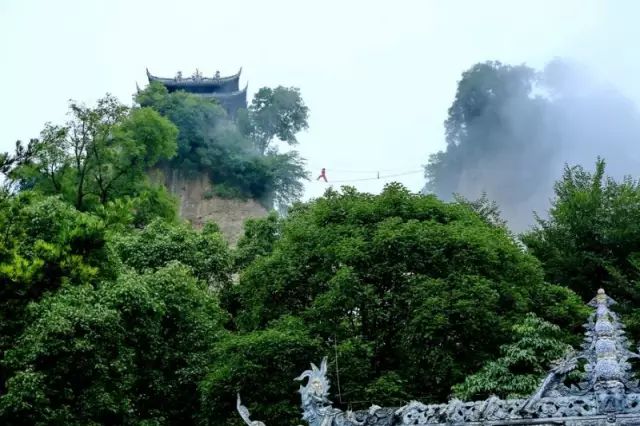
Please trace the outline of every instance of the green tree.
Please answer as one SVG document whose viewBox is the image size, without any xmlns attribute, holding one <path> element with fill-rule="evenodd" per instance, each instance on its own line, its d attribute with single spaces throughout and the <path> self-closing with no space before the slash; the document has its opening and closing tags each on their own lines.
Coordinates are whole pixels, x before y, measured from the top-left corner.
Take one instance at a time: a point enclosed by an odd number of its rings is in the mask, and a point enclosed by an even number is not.
<svg viewBox="0 0 640 426">
<path fill-rule="evenodd" d="M 484 191 L 479 199 L 473 200 L 469 200 L 459 194 L 454 194 L 454 198 L 457 203 L 465 204 L 475 212 L 489 224 L 507 228 L 507 222 L 502 218 L 500 209 L 496 201 L 490 200 Z"/>
<path fill-rule="evenodd" d="M 308 174 L 305 169 L 305 161 L 299 155 L 298 151 L 290 151 L 282 154 L 272 149 L 264 158 L 269 170 L 272 182 L 269 194 L 280 208 L 288 206 L 302 197 L 304 190 L 303 180 L 308 180 Z"/>
<path fill-rule="evenodd" d="M 229 283 L 232 264 L 232 259 L 227 245 L 218 229 L 212 225 L 205 226 L 204 230 L 198 231 L 185 224 L 171 224 L 160 220 L 156 220 L 144 228 L 128 233 L 116 234 L 112 239 L 114 249 L 124 264 L 140 272 L 161 268 L 173 261 L 178 261 L 192 269 L 194 275 L 212 287 L 219 288 Z"/>
<path fill-rule="evenodd" d="M 207 407 L 202 407 L 198 394 L 199 385 L 207 372 L 211 353 L 226 333 L 222 326 L 227 320 L 226 314 L 220 309 L 216 295 L 203 281 L 195 278 L 189 268 L 174 262 L 154 272 L 142 275 L 126 274 L 121 278 L 119 287 L 104 287 L 105 299 L 120 312 L 123 326 L 127 331 L 126 338 L 127 345 L 135 352 L 135 367 L 136 377 L 131 397 L 137 408 L 137 421 L 144 419 L 154 419 L 157 424 L 193 424 L 199 413 Z"/>
<path fill-rule="evenodd" d="M 177 128 L 150 108 L 139 108 L 129 109 L 109 94 L 98 100 L 96 107 L 92 108 L 75 102 L 70 103 L 70 120 L 63 126 L 46 125 L 39 139 L 32 139 L 26 147 L 18 145 L 14 159 L 14 166 L 8 174 L 8 178 L 19 181 L 21 188 L 32 188 L 47 194 L 60 194 L 80 210 L 86 210 L 124 195 L 135 195 L 145 188 L 147 169 L 162 159 L 175 155 Z"/>
<path fill-rule="evenodd" d="M 594 172 L 589 172 L 580 166 L 566 167 L 562 178 L 555 184 L 555 197 L 552 201 L 548 219 L 538 218 L 536 227 L 521 238 L 529 250 L 542 262 L 547 280 L 567 286 L 581 296 L 585 301 L 590 299 L 599 287 L 604 287 L 609 295 L 617 300 L 632 337 L 637 340 L 640 336 L 640 293 L 638 285 L 640 275 L 640 182 L 629 177 L 619 181 L 605 176 L 605 160 L 598 159 Z"/>
<path fill-rule="evenodd" d="M 296 394 L 299 384 L 293 381 L 293 377 L 308 368 L 312 355 L 320 349 L 319 341 L 311 336 L 304 324 L 297 318 L 285 317 L 271 324 L 267 329 L 244 333 L 229 335 L 216 345 L 213 354 L 213 359 L 208 373 L 201 386 L 203 413 L 200 423 L 208 425 L 242 425 L 235 409 L 236 393 L 240 393 L 255 419 L 268 419 L 271 424 L 296 426 L 300 423 L 299 398 Z"/>
<path fill-rule="evenodd" d="M 113 278 L 117 272 L 115 259 L 106 248 L 106 235 L 104 225 L 98 218 L 78 211 L 68 204 L 53 197 L 44 198 L 34 193 L 27 192 L 0 201 L 0 270 L 0 361 L 6 350 L 11 347 L 27 325 L 26 309 L 29 304 L 38 301 L 46 294 L 55 292 L 63 285 L 94 285 L 101 280 Z M 6 369 L 0 365 L 0 395 L 8 378 Z"/>
<path fill-rule="evenodd" d="M 20 425 L 66 424 L 71 425 L 125 424 L 132 407 L 130 390 L 134 381 L 131 349 L 125 347 L 124 332 L 117 312 L 98 301 L 93 288 L 88 286 L 68 288 L 48 297 L 31 307 L 29 324 L 25 332 L 7 352 L 2 364 L 12 373 L 7 382 L 7 390 L 0 398 L 0 420 L 3 424 Z"/>
<path fill-rule="evenodd" d="M 177 141 L 178 148 L 176 157 L 171 160 L 171 166 L 187 172 L 197 172 L 217 166 L 226 169 L 231 165 L 216 161 L 216 156 L 223 156 L 229 163 L 233 160 L 232 156 L 247 157 L 241 153 L 250 150 L 250 142 L 243 137 L 228 117 L 223 107 L 214 101 L 181 91 L 173 93 L 168 93 L 167 89 L 159 83 L 152 83 L 144 90 L 139 92 L 135 98 L 136 102 L 142 106 L 152 108 L 171 121 L 179 130 Z"/>
<path fill-rule="evenodd" d="M 193 424 L 201 411 L 198 386 L 206 373 L 210 354 L 215 344 L 225 333 L 222 327 L 225 317 L 214 296 L 204 283 L 194 278 L 188 268 L 174 263 L 155 272 L 141 275 L 131 272 L 124 273 L 116 281 L 104 283 L 97 288 L 88 286 L 67 287 L 31 306 L 27 329 L 8 352 L 3 363 L 12 374 L 7 383 L 7 391 L 0 398 L 0 420 L 5 424 L 69 424 L 76 425 L 121 424 L 128 425 Z"/>
<path fill-rule="evenodd" d="M 258 257 L 269 255 L 273 249 L 274 245 L 279 238 L 282 221 L 274 211 L 265 218 L 253 219 L 248 219 L 244 225 L 244 233 L 239 240 L 234 253 L 234 265 L 236 269 L 240 270 L 244 268 Z"/>
<path fill-rule="evenodd" d="M 290 144 L 297 144 L 296 133 L 307 127 L 308 110 L 296 89 L 261 89 L 248 111 L 239 111 L 237 121 L 232 121 L 226 114 L 223 108 L 214 101 L 184 92 L 169 93 L 165 87 L 158 83 L 153 83 L 137 94 L 136 101 L 141 105 L 153 108 L 169 119 L 179 128 L 178 143 L 178 155 L 167 165 L 171 168 L 178 169 L 189 176 L 195 173 L 207 173 L 215 186 L 219 186 L 218 193 L 240 197 L 250 197 L 258 199 L 267 207 L 272 207 L 274 202 L 285 205 L 300 198 L 303 190 L 302 180 L 307 179 L 303 160 L 296 151 L 281 153 L 274 147 L 267 149 L 276 137 Z"/>
<path fill-rule="evenodd" d="M 287 88 L 280 86 L 274 89 L 263 87 L 255 94 L 246 114 L 240 115 L 239 124 L 245 134 L 249 135 L 259 153 L 264 155 L 268 151 L 269 147 L 276 138 L 290 145 L 295 145 L 299 142 L 296 137 L 297 133 L 308 128 L 308 107 L 305 105 L 298 88 Z"/>
<path fill-rule="evenodd" d="M 480 371 L 467 377 L 462 383 L 454 386 L 453 391 L 455 396 L 463 400 L 481 400 L 493 395 L 503 398 L 525 397 L 533 393 L 550 367 L 552 362 L 562 357 L 569 349 L 566 333 L 562 332 L 558 326 L 543 320 L 533 314 L 528 314 L 523 321 L 512 326 L 513 338 L 512 343 L 501 345 L 499 358 L 484 365 Z"/>
<path fill-rule="evenodd" d="M 330 190 L 320 199 L 294 207 L 281 226 L 280 235 L 269 255 L 258 256 L 241 274 L 239 285 L 230 288 L 224 302 L 236 300 L 240 307 L 234 319 L 242 331 L 262 330 L 272 321 L 288 314 L 302 318 L 312 334 L 321 337 L 326 354 L 338 353 L 343 402 L 362 401 L 377 394 L 382 402 L 399 404 L 409 395 L 426 400 L 441 400 L 447 397 L 448 390 L 495 356 L 500 345 L 508 342 L 512 327 L 530 310 L 573 331 L 584 318 L 582 304 L 574 294 L 563 288 L 546 284 L 538 262 L 518 246 L 504 228 L 489 224 L 464 204 L 446 204 L 433 197 L 412 194 L 398 184 L 391 184 L 379 195 L 364 194 L 347 187 L 341 193 Z"/>
<path fill-rule="evenodd" d="M 536 71 L 524 65 L 518 66 L 505 65 L 499 62 L 478 63 L 463 73 L 458 85 L 455 98 L 448 112 L 448 117 L 444 124 L 447 144 L 446 150 L 432 155 L 426 168 L 427 188 L 443 199 L 450 200 L 455 192 L 473 198 L 480 196 L 484 190 L 503 207 L 515 205 L 525 202 L 547 182 L 541 176 L 549 175 L 549 161 L 544 161 L 552 152 L 551 138 L 542 138 L 541 134 L 547 127 L 544 120 L 548 101 L 532 94 L 537 80 Z"/>
</svg>

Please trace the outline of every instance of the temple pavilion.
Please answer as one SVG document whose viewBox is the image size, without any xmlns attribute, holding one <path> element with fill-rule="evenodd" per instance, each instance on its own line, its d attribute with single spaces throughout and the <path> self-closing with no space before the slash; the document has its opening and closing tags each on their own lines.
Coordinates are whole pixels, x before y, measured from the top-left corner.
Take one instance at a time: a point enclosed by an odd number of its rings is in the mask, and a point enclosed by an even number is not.
<svg viewBox="0 0 640 426">
<path fill-rule="evenodd" d="M 235 116 L 238 110 L 247 108 L 247 84 L 241 91 L 239 88 L 239 80 L 242 68 L 236 74 L 229 76 L 221 76 L 219 70 L 211 77 L 203 76 L 198 69 L 191 77 L 183 77 L 181 72 L 178 72 L 175 77 L 171 78 L 158 77 L 151 74 L 148 69 L 146 71 L 149 83 L 158 82 L 165 86 L 170 93 L 181 90 L 209 99 L 214 99 L 220 103 L 231 117 Z"/>
</svg>

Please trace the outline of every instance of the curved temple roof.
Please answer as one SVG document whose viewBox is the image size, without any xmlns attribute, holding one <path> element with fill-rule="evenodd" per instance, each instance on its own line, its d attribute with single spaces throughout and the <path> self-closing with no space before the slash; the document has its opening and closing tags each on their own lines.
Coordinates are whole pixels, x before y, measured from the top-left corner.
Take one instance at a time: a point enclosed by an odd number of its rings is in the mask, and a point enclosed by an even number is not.
<svg viewBox="0 0 640 426">
<path fill-rule="evenodd" d="M 235 75 L 221 77 L 218 72 L 217 75 L 213 77 L 203 77 L 198 71 L 189 77 L 181 77 L 180 73 L 175 77 L 172 78 L 158 77 L 151 74 L 147 68 L 146 72 L 149 82 L 156 81 L 160 82 L 169 89 L 179 90 L 193 87 L 204 88 L 210 88 L 213 92 L 217 89 L 228 89 L 236 92 L 239 88 L 239 78 L 242 71 L 241 67 Z"/>
<path fill-rule="evenodd" d="M 237 73 L 226 77 L 215 76 L 211 77 L 203 77 L 198 71 L 190 77 L 181 77 L 177 76 L 172 78 L 161 77 L 157 77 L 149 72 L 147 67 L 147 77 L 151 83 L 151 81 L 158 81 L 164 84 L 188 84 L 211 85 L 218 85 L 234 81 L 238 81 L 242 72 L 242 68 L 241 66 Z"/>
<path fill-rule="evenodd" d="M 180 72 L 173 78 L 168 78 L 158 77 L 151 74 L 148 69 L 146 71 L 149 82 L 158 82 L 165 86 L 169 92 L 173 92 L 181 90 L 206 98 L 217 100 L 226 110 L 229 115 L 233 117 L 239 108 L 247 109 L 247 91 L 248 83 L 243 90 L 239 90 L 239 79 L 242 69 L 241 67 L 236 74 L 231 76 L 221 77 L 218 71 L 214 77 L 204 77 L 198 70 L 190 77 L 182 77 Z"/>
<path fill-rule="evenodd" d="M 244 96 L 246 99 L 246 95 L 248 87 L 248 82 L 243 89 L 238 91 L 230 92 L 225 92 L 203 93 L 198 94 L 203 97 L 215 98 L 220 100 L 223 99 L 227 99 L 234 98 L 240 96 Z"/>
<path fill-rule="evenodd" d="M 640 425 L 640 388 L 631 371 L 630 359 L 640 358 L 639 354 L 630 350 L 623 328 L 616 314 L 608 308 L 615 303 L 601 288 L 589 305 L 595 309 L 585 326 L 585 339 L 580 351 L 572 351 L 554 365 L 535 393 L 526 399 L 513 399 L 503 400 L 493 396 L 485 401 L 467 402 L 453 400 L 448 403 L 426 405 L 414 400 L 402 407 L 384 408 L 374 405 L 368 411 L 344 412 L 333 407 L 329 398 L 329 381 L 327 377 L 327 358 L 323 359 L 320 368 L 313 364 L 296 380 L 306 381 L 306 385 L 300 386 L 303 414 L 302 418 L 311 426 L 353 426 L 376 425 L 382 426 L 413 425 L 568 425 L 576 426 Z M 578 369 L 579 361 L 585 362 L 581 383 L 576 386 L 565 384 L 568 374 Z M 247 409 L 243 407 L 245 411 L 241 411 L 243 419 L 248 425 L 261 425 L 261 422 L 251 421 Z"/>
</svg>

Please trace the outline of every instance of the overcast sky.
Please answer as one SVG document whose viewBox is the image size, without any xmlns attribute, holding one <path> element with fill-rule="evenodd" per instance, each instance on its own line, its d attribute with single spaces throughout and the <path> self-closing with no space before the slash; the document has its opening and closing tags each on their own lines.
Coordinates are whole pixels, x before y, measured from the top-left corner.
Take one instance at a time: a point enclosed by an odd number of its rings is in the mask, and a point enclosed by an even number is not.
<svg viewBox="0 0 640 426">
<path fill-rule="evenodd" d="M 173 77 L 178 69 L 188 76 L 197 68 L 206 75 L 235 73 L 242 65 L 241 85 L 248 81 L 250 94 L 263 86 L 298 86 L 311 112 L 310 129 L 300 136 L 300 149 L 315 179 L 320 168 L 327 167 L 330 180 L 346 180 L 372 177 L 377 174 L 346 171 L 380 171 L 381 176 L 420 170 L 430 154 L 444 147 L 443 123 L 461 73 L 476 62 L 491 60 L 540 67 L 557 55 L 586 63 L 637 102 L 640 98 L 640 59 L 638 53 L 640 1 L 450 1 L 264 1 L 157 1 L 63 1 L 0 0 L 0 80 L 3 86 L 0 102 L 0 150 L 10 150 L 16 140 L 37 136 L 45 121 L 62 122 L 70 98 L 90 103 L 109 91 L 129 104 L 137 82 L 146 85 L 145 66 L 155 75 Z M 394 178 L 417 192 L 425 184 L 421 173 Z M 386 179 L 350 183 L 362 190 L 378 192 Z M 326 184 L 313 181 L 307 185 L 306 198 L 321 195 Z"/>
</svg>

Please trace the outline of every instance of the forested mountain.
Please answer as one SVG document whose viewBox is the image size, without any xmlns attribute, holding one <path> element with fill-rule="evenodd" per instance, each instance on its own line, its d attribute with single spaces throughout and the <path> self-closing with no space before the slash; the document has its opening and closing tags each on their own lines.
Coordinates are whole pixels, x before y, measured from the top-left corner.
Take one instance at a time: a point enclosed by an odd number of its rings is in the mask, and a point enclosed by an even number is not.
<svg viewBox="0 0 640 426">
<path fill-rule="evenodd" d="M 540 70 L 524 65 L 511 65 L 493 61 L 476 64 L 462 74 L 445 122 L 446 149 L 431 156 L 426 167 L 427 189 L 445 200 L 452 200 L 455 193 L 474 200 L 484 193 L 499 204 L 511 228 L 520 232 L 534 224 L 532 210 L 544 217 L 550 206 L 548 201 L 553 195 L 553 181 L 562 178 L 564 164 L 589 166 L 599 156 L 607 159 L 611 175 L 619 179 L 628 174 L 636 172 L 639 159 L 635 148 L 640 137 L 640 114 L 633 102 L 612 84 L 597 77 L 584 67 L 565 60 L 555 59 Z"/>
<path fill-rule="evenodd" d="M 136 106 L 125 106 L 108 94 L 92 107 L 72 102 L 67 124 L 47 124 L 40 136 L 1 156 L 0 171 L 4 177 L 0 203 L 0 423 L 10 425 L 171 425 L 175 424 L 242 425 L 235 409 L 237 391 L 256 417 L 274 425 L 299 425 L 299 402 L 293 378 L 325 354 L 340 369 L 331 368 L 334 400 L 341 408 L 364 408 L 372 403 L 396 406 L 413 399 L 434 403 L 455 396 L 470 398 L 529 394 L 550 362 L 579 340 L 586 311 L 584 303 L 601 285 L 618 301 L 632 339 L 640 338 L 637 283 L 640 246 L 640 186 L 635 178 L 607 178 L 604 160 L 597 160 L 594 172 L 571 164 L 556 183 L 550 212 L 523 236 L 511 231 L 491 198 L 441 200 L 435 195 L 418 194 L 394 182 L 376 195 L 350 188 L 330 189 L 318 199 L 297 203 L 305 173 L 302 160 L 294 151 L 277 152 L 278 140 L 295 146 L 297 133 L 306 127 L 308 112 L 297 89 L 261 89 L 248 109 L 232 121 L 217 104 L 153 84 L 136 95 Z M 230 196 L 253 197 L 291 205 L 286 216 L 275 214 L 247 222 L 237 247 L 230 248 L 214 222 L 196 230 L 178 217 L 174 198 L 146 177 L 154 166 L 208 174 Z M 525 68 L 502 69 L 516 79 L 508 93 L 527 93 L 519 77 L 530 75 Z M 434 158 L 430 169 L 444 186 L 446 153 Z M 451 121 L 449 134 L 461 139 L 470 137 Z M 501 67 L 486 64 L 478 67 L 490 74 Z"/>
</svg>

